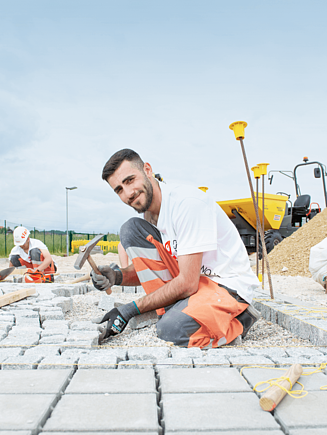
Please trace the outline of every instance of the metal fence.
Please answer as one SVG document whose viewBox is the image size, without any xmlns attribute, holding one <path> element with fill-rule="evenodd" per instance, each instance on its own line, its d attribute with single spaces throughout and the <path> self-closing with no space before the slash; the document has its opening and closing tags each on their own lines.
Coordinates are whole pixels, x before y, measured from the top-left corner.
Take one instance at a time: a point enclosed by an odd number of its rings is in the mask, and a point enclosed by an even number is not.
<svg viewBox="0 0 327 435">
<path fill-rule="evenodd" d="M 60 255 L 65 255 L 66 251 L 66 238 L 67 234 L 65 231 L 40 229 L 35 227 L 28 226 L 23 223 L 16 223 L 5 220 L 3 220 L 3 226 L 0 220 L 0 257 L 8 257 L 14 245 L 13 240 L 13 232 L 16 227 L 22 225 L 30 231 L 30 237 L 40 240 L 47 246 L 51 254 Z M 90 240 L 98 233 L 93 232 L 91 233 L 82 233 L 73 231 L 69 231 L 69 250 L 71 253 L 72 241 L 75 240 L 79 240 L 83 239 Z M 117 234 L 107 233 L 103 238 L 104 241 L 119 241 L 119 235 Z M 110 252 L 116 252 L 115 250 Z"/>
</svg>

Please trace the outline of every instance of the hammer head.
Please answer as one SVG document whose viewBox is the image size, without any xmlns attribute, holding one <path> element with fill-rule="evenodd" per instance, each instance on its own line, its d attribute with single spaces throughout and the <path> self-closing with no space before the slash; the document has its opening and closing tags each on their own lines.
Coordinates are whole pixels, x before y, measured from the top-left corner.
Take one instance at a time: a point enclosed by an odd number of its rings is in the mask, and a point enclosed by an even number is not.
<svg viewBox="0 0 327 435">
<path fill-rule="evenodd" d="M 82 247 L 78 256 L 75 262 L 74 267 L 75 269 L 80 270 L 83 266 L 88 257 L 89 257 L 90 253 L 96 244 L 101 240 L 104 235 L 102 234 L 96 236 L 89 242 L 84 246 Z"/>
</svg>

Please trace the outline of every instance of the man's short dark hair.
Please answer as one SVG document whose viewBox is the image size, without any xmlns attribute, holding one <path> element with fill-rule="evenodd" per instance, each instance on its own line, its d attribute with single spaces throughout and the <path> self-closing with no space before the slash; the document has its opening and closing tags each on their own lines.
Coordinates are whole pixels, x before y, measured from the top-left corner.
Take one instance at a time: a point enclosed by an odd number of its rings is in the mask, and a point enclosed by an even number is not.
<svg viewBox="0 0 327 435">
<path fill-rule="evenodd" d="M 125 160 L 132 162 L 133 166 L 137 167 L 139 170 L 143 170 L 144 163 L 138 154 L 134 151 L 130 149 L 122 149 L 111 156 L 103 168 L 102 177 L 103 180 L 107 181 L 110 176 L 114 174 L 114 173 L 120 166 Z"/>
</svg>

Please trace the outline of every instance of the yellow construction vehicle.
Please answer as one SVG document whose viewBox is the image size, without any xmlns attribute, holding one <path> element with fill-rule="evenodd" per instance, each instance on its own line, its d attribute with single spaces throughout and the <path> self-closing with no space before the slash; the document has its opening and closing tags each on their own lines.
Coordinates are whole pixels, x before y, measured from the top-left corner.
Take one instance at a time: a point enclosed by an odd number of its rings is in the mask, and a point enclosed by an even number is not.
<svg viewBox="0 0 327 435">
<path fill-rule="evenodd" d="M 273 172 L 277 172 L 293 179 L 295 184 L 296 199 L 293 205 L 290 199 L 291 195 L 280 192 L 276 194 L 264 194 L 264 225 L 266 249 L 268 253 L 279 243 L 286 237 L 292 234 L 299 228 L 321 211 L 319 204 L 311 202 L 311 196 L 306 194 L 302 195 L 297 179 L 297 169 L 302 166 L 315 165 L 314 172 L 314 178 L 322 178 L 325 203 L 327 208 L 327 195 L 325 178 L 327 175 L 326 166 L 319 162 L 309 162 L 306 156 L 303 163 L 296 165 L 293 171 L 287 171 L 273 170 L 269 172 L 268 179 L 271 185 L 273 178 Z M 256 252 L 256 217 L 253 203 L 251 198 L 224 201 L 217 201 L 217 202 L 236 226 L 247 249 L 248 253 Z M 259 216 L 262 216 L 262 194 L 258 193 L 258 200 Z"/>
</svg>

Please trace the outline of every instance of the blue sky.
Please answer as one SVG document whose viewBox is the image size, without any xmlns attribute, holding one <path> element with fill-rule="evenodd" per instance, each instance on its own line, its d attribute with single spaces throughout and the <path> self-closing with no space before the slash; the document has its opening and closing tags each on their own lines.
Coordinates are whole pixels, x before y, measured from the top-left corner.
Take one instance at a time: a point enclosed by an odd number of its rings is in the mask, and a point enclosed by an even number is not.
<svg viewBox="0 0 327 435">
<path fill-rule="evenodd" d="M 134 149 L 168 182 L 207 186 L 217 201 L 250 196 L 240 147 L 228 127 L 231 122 L 241 120 L 248 122 L 245 144 L 250 167 L 261 162 L 270 162 L 269 169 L 291 170 L 305 156 L 327 164 L 325 136 L 327 89 L 326 29 L 325 20 L 327 5 L 325 1 L 236 1 L 186 0 L 162 1 L 119 0 L 0 1 L 0 148 L 2 167 L 0 172 L 1 220 L 49 229 L 66 229 L 66 186 L 78 186 L 69 195 L 69 228 L 86 232 L 117 232 L 124 221 L 135 213 L 124 205 L 101 178 L 103 165 L 115 151 L 126 147 Z M 313 200 L 324 206 L 321 180 L 313 179 L 313 166 L 299 171 L 302 193 L 310 193 Z M 290 179 L 276 175 L 273 184 L 267 187 L 268 193 L 289 192 L 294 200 L 294 187 Z"/>
</svg>

